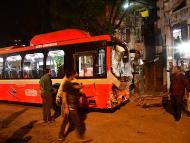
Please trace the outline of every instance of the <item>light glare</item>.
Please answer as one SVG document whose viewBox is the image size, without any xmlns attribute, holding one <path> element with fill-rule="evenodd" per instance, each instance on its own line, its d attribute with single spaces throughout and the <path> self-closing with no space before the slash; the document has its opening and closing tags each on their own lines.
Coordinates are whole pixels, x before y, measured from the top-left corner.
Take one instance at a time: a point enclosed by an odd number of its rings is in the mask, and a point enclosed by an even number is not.
<svg viewBox="0 0 190 143">
<path fill-rule="evenodd" d="M 183 54 L 184 59 L 185 58 L 189 58 L 190 56 L 190 42 L 188 41 L 189 42 L 184 42 L 178 45 L 176 48 L 179 52 L 179 53 Z"/>
<path fill-rule="evenodd" d="M 127 4 L 126 2 L 123 7 L 125 9 L 127 9 L 129 6 L 128 2 Z"/>
</svg>

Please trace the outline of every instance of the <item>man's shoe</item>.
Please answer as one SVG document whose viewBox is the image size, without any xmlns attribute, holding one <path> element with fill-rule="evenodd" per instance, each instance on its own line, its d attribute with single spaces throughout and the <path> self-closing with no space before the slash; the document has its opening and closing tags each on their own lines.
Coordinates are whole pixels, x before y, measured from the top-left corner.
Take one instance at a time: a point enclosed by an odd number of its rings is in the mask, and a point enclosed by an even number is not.
<svg viewBox="0 0 190 143">
<path fill-rule="evenodd" d="M 60 138 L 58 138 L 58 141 L 63 141 L 64 139 L 64 137 Z"/>
<path fill-rule="evenodd" d="M 39 123 L 37 124 L 42 124 L 47 123 L 47 121 L 42 120 L 37 122 Z"/>
<path fill-rule="evenodd" d="M 93 140 L 89 138 L 82 138 L 78 140 L 82 143 L 84 143 L 89 142 Z"/>
<path fill-rule="evenodd" d="M 176 116 L 175 119 L 175 121 L 180 121 L 181 117 L 180 116 Z"/>
<path fill-rule="evenodd" d="M 49 119 L 48 123 L 52 123 L 56 121 L 50 120 Z"/>
</svg>

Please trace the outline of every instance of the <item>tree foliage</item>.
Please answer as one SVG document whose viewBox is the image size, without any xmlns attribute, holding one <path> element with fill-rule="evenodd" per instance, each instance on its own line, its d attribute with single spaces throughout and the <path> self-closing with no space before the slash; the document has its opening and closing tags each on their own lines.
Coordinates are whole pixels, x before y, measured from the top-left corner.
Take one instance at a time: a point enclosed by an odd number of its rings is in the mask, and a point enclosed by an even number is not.
<svg viewBox="0 0 190 143">
<path fill-rule="evenodd" d="M 71 28 L 77 28 L 82 29 L 88 31 L 92 34 L 103 34 L 107 33 L 112 34 L 116 31 L 115 30 L 119 28 L 126 17 L 127 16 L 129 17 L 130 13 L 131 13 L 140 7 L 142 7 L 145 3 L 148 7 L 150 5 L 148 0 L 128 0 L 129 3 L 130 2 L 134 2 L 139 3 L 127 9 L 122 8 L 127 1 L 127 0 L 71 0 L 50 0 L 50 12 L 51 22 L 52 29 L 56 30 L 60 29 Z"/>
<path fill-rule="evenodd" d="M 71 0 L 52 0 L 51 3 L 50 13 L 51 15 L 51 24 L 53 29 L 75 28 L 79 28 L 88 31 L 92 34 L 99 34 L 110 33 L 110 34 L 114 33 L 114 30 L 119 27 L 127 12 L 127 10 L 123 8 L 123 4 L 127 1 L 125 0 L 75 0 L 69 1 Z"/>
</svg>

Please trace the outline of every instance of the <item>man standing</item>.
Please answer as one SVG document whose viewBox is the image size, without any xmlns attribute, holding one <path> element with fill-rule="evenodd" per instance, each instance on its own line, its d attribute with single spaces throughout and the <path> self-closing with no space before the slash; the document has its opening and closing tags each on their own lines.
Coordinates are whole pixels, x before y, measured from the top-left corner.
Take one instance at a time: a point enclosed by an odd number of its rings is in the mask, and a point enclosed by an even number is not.
<svg viewBox="0 0 190 143">
<path fill-rule="evenodd" d="M 52 89 L 52 81 L 50 77 L 51 77 L 51 69 L 46 69 L 46 73 L 40 78 L 41 96 L 42 100 L 42 105 L 43 111 L 42 109 L 43 117 L 43 122 L 50 122 L 52 121 L 51 117 L 51 113 L 52 99 L 51 91 Z"/>
<path fill-rule="evenodd" d="M 65 78 L 63 78 L 58 90 L 56 97 L 56 104 L 59 106 L 61 106 L 62 102 L 63 88 L 63 86 L 66 80 L 67 80 L 66 76 L 63 77 Z"/>
<path fill-rule="evenodd" d="M 190 115 L 190 98 L 188 95 L 186 98 L 187 101 L 186 110 L 188 114 L 189 117 Z M 189 63 L 187 68 L 187 72 L 186 70 L 185 75 L 189 83 L 190 86 L 190 63 Z"/>
<path fill-rule="evenodd" d="M 56 102 L 56 98 L 59 86 L 61 85 L 58 84 L 53 84 L 52 87 L 53 90 L 52 95 L 52 105 L 54 110 L 54 114 L 52 116 L 52 121 L 56 121 L 54 120 L 61 115 L 61 106 L 59 106 Z"/>
<path fill-rule="evenodd" d="M 189 63 L 186 71 L 185 74 L 186 77 L 189 82 L 190 85 L 190 63 Z"/>
<path fill-rule="evenodd" d="M 174 113 L 174 117 L 176 121 L 179 121 L 181 117 L 181 115 L 183 104 L 183 99 L 185 92 L 185 88 L 188 95 L 190 90 L 188 81 L 183 73 L 182 74 L 181 67 L 177 66 L 175 66 L 173 70 L 173 72 L 170 88 L 171 101 L 173 108 Z"/>
<path fill-rule="evenodd" d="M 166 71 L 169 72 L 170 79 L 170 83 L 172 78 L 173 66 L 174 68 L 173 62 L 169 62 L 169 69 Z"/>
</svg>

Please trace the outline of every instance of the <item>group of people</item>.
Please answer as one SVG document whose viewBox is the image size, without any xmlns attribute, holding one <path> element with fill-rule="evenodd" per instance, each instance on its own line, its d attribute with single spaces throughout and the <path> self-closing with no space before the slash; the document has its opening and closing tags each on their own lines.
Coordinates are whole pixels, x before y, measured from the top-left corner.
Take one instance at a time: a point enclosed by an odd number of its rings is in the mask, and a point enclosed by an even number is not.
<svg viewBox="0 0 190 143">
<path fill-rule="evenodd" d="M 189 70 L 184 71 L 183 69 L 183 65 L 179 66 L 178 65 L 174 66 L 172 62 L 169 63 L 170 69 L 167 71 L 170 72 L 170 87 L 169 91 L 170 95 L 171 103 L 173 111 L 173 114 L 176 121 L 179 121 L 181 119 L 181 115 L 183 108 L 183 100 L 185 95 L 188 99 L 190 95 L 190 63 L 189 66 Z"/>
<path fill-rule="evenodd" d="M 75 71 L 70 71 L 66 72 L 58 91 L 57 91 L 55 87 L 54 90 L 52 86 L 51 73 L 51 69 L 46 69 L 46 73 L 41 77 L 40 81 L 41 95 L 42 99 L 42 103 L 43 123 L 55 121 L 53 120 L 61 114 L 62 114 L 63 118 L 59 133 L 58 134 L 58 140 L 63 141 L 65 138 L 67 133 L 66 131 L 66 127 L 68 123 L 70 127 L 71 128 L 75 128 L 78 135 L 79 140 L 82 142 L 87 142 L 91 140 L 92 139 L 87 139 L 85 136 L 85 126 L 79 115 L 78 108 L 78 103 L 79 99 L 82 94 L 81 93 L 82 84 L 80 84 L 75 81 L 77 74 Z M 186 93 L 189 97 L 190 95 L 190 69 L 189 70 L 185 72 L 183 71 L 181 66 L 175 66 L 174 67 L 172 63 L 170 63 L 170 69 L 168 70 L 170 73 L 170 89 L 169 91 L 172 105 L 173 109 L 173 114 L 176 121 L 178 121 L 181 119 L 181 115 L 183 107 L 183 99 Z M 51 112 L 52 104 L 55 111 L 55 112 L 53 116 L 52 117 Z M 189 68 L 190 68 L 190 64 L 189 63 Z"/>
<path fill-rule="evenodd" d="M 52 85 L 51 75 L 51 71 L 50 69 L 46 69 L 46 74 L 43 75 L 40 80 L 41 93 L 42 101 L 42 107 L 43 118 L 43 122 L 52 122 L 57 117 L 61 114 L 62 114 L 63 120 L 58 134 L 58 138 L 59 142 L 64 140 L 69 129 L 66 132 L 66 127 L 68 123 L 70 128 L 75 128 L 77 132 L 79 141 L 82 142 L 87 142 L 91 140 L 85 137 L 85 126 L 79 115 L 78 108 L 78 106 L 79 96 L 84 95 L 81 92 L 82 84 L 75 82 L 75 77 L 76 79 L 77 73 L 74 71 L 70 71 L 66 72 L 58 91 L 53 92 Z M 51 116 L 51 108 L 53 104 L 54 106 L 55 112 L 53 116 Z"/>
</svg>

